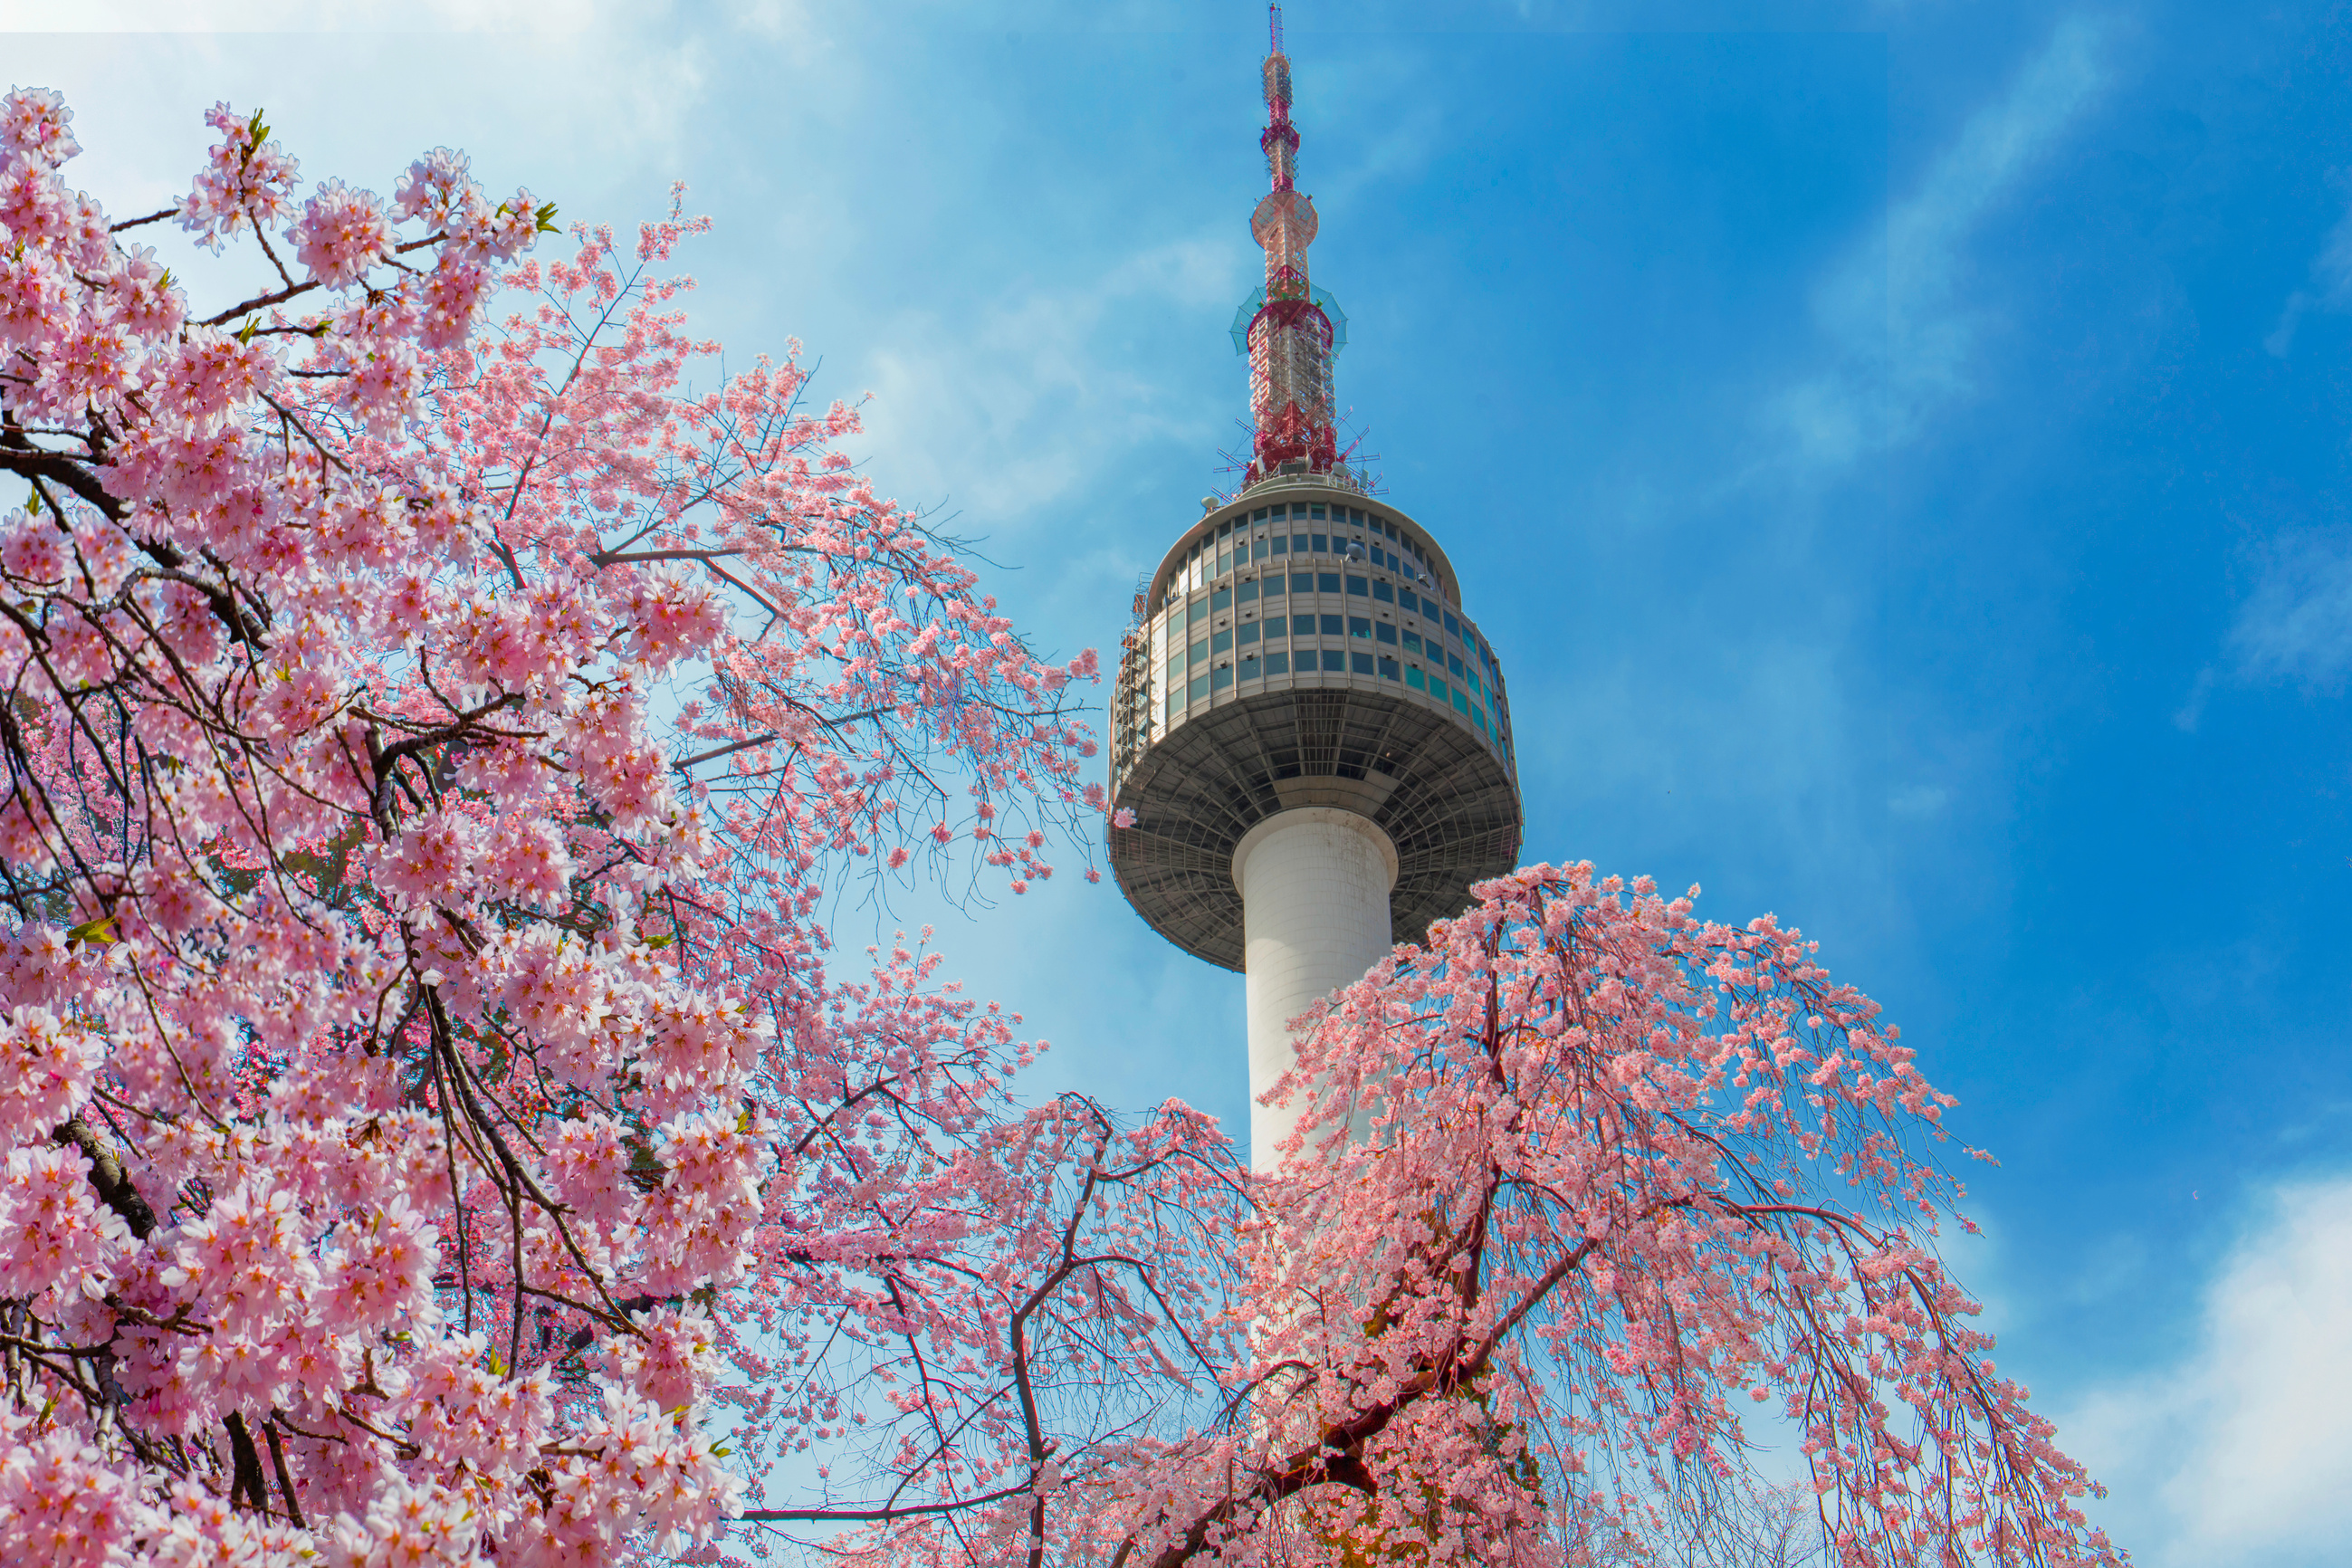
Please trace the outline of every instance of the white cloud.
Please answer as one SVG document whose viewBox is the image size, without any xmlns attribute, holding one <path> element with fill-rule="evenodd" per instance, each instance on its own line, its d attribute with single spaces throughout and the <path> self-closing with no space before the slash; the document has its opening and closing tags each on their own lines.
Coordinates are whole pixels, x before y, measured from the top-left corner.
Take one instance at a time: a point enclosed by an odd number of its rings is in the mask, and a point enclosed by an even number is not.
<svg viewBox="0 0 2352 1568">
<path fill-rule="evenodd" d="M 1908 197 L 1889 210 L 1883 230 L 1835 268 L 1815 296 L 1815 315 L 1839 353 L 1832 367 L 1776 395 L 1769 415 L 1793 440 L 1795 459 L 1807 467 L 1839 468 L 1871 449 L 1899 444 L 1916 436 L 1940 405 L 1968 392 L 1982 314 L 1964 300 L 1968 243 L 1975 231 L 2061 138 L 2103 82 L 2098 28 L 2079 17 L 2061 22 L 2047 45 L 2023 67 L 1999 98 L 1975 114 Z"/>
<path fill-rule="evenodd" d="M 2288 539 L 2277 549 L 2253 591 L 2242 605 L 2228 637 L 2228 647 L 2242 677 L 2256 679 L 2292 679 L 2307 687 L 2334 688 L 2352 670 L 2352 552 L 2337 542 L 2306 535 Z"/>
<path fill-rule="evenodd" d="M 2098 1514 L 2148 1568 L 2294 1568 L 2343 1563 L 2352 1533 L 2352 1177 L 2284 1188 L 2267 1201 L 2207 1285 L 2198 1340 L 2177 1365 L 2096 1394 L 2061 1426 L 2067 1447 L 2114 1489 Z"/>
<path fill-rule="evenodd" d="M 2291 292 L 2273 330 L 2263 340 L 2264 347 L 2273 357 L 2284 357 L 2291 350 L 2295 331 L 2303 315 L 2314 308 L 2339 311 L 2352 308 L 2352 207 L 2348 207 L 2329 233 L 2309 267 L 2309 287 Z"/>
<path fill-rule="evenodd" d="M 1951 795 L 1949 789 L 1940 785 L 1915 784 L 1895 791 L 1888 799 L 1888 810 L 1893 816 L 1918 819 L 1940 816 L 1949 805 Z"/>
<path fill-rule="evenodd" d="M 863 363 L 875 399 L 865 411 L 877 476 L 889 492 L 910 500 L 947 499 L 955 509 L 1019 527 L 1026 513 L 1061 499 L 1155 437 L 1172 436 L 1206 449 L 1216 442 L 1218 413 L 1242 403 L 1244 384 L 1238 371 L 1223 405 L 1192 407 L 1171 394 L 1159 363 L 1133 346 L 1157 331 L 1152 323 L 1238 298 L 1244 274 L 1241 249 L 1231 243 L 1181 239 L 1132 253 L 1078 288 L 1023 283 L 952 325 L 929 311 L 911 312 L 882 329 Z"/>
</svg>

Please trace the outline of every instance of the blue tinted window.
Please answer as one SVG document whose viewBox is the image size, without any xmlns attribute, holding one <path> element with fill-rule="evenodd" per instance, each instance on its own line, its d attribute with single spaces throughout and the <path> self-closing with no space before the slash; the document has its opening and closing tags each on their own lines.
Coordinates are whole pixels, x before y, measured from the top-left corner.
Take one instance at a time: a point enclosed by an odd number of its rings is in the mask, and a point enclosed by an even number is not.
<svg viewBox="0 0 2352 1568">
<path fill-rule="evenodd" d="M 1360 652 L 1354 652 L 1350 656 L 1354 672 L 1370 676 L 1374 673 L 1374 659 L 1371 654 Z"/>
<path fill-rule="evenodd" d="M 1473 718 L 1482 733 L 1489 733 L 1486 718 L 1483 710 L 1473 708 L 1472 712 Z"/>
<path fill-rule="evenodd" d="M 1182 700 L 1182 691 L 1179 689 L 1169 690 L 1163 704 L 1163 719 L 1172 718 L 1178 710 Z"/>
<path fill-rule="evenodd" d="M 1375 580 L 1372 584 L 1372 595 L 1375 600 L 1385 602 L 1393 602 L 1393 591 L 1391 584 L 1384 580 Z"/>
<path fill-rule="evenodd" d="M 1191 645 L 1189 656 L 1191 662 L 1197 663 L 1203 659 L 1207 653 L 1207 645 L 1205 641 L 1196 641 Z"/>
<path fill-rule="evenodd" d="M 1270 597 L 1283 595 L 1286 585 L 1285 574 L 1269 574 L 1264 580 L 1264 591 Z"/>
<path fill-rule="evenodd" d="M 1429 681 L 1429 691 L 1433 697 L 1443 702 L 1448 695 L 1448 690 L 1444 680 L 1433 675 Z"/>
<path fill-rule="evenodd" d="M 1165 671 L 1166 682 L 1172 687 L 1181 678 L 1186 663 L 1184 656 L 1181 653 L 1167 661 Z"/>
<path fill-rule="evenodd" d="M 1318 553 L 1327 552 L 1328 546 L 1327 535 L 1320 533 L 1310 534 L 1312 551 Z"/>
<path fill-rule="evenodd" d="M 1272 552 L 1276 554 L 1286 553 L 1289 546 L 1288 535 L 1277 534 L 1273 537 L 1271 543 Z"/>
<path fill-rule="evenodd" d="M 1392 658 L 1382 657 L 1378 659 L 1379 673 L 1381 678 L 1391 680 L 1399 679 L 1400 670 L 1399 661 Z"/>
<path fill-rule="evenodd" d="M 1334 573 L 1318 573 L 1317 585 L 1319 592 L 1336 595 L 1340 592 L 1340 574 Z"/>
<path fill-rule="evenodd" d="M 1232 591 L 1228 589 L 1218 589 L 1213 594 L 1209 602 L 1212 608 L 1218 611 L 1223 611 L 1230 608 L 1233 602 Z"/>
<path fill-rule="evenodd" d="M 1261 626 L 1257 623 L 1248 623 L 1238 628 L 1238 641 L 1244 645 L 1259 642 L 1262 631 Z"/>
<path fill-rule="evenodd" d="M 1261 671 L 1261 660 L 1255 657 L 1248 657 L 1242 659 L 1238 667 L 1238 679 L 1248 680 L 1259 678 Z"/>
<path fill-rule="evenodd" d="M 1211 640 L 1211 652 L 1215 653 L 1223 653 L 1229 651 L 1233 645 L 1233 633 L 1229 630 L 1220 630 L 1213 634 Z"/>
<path fill-rule="evenodd" d="M 1397 629 L 1390 623 L 1383 622 L 1378 624 L 1374 629 L 1378 641 L 1393 646 L 1398 642 Z"/>
<path fill-rule="evenodd" d="M 1349 595 L 1361 596 L 1369 595 L 1369 579 L 1350 574 L 1347 576 L 1347 591 Z"/>
<path fill-rule="evenodd" d="M 1482 683 L 1477 670 L 1474 668 L 1467 670 L 1466 675 L 1467 683 L 1474 694 L 1483 694 Z"/>
<path fill-rule="evenodd" d="M 1336 615 L 1325 615 L 1320 617 L 1321 625 L 1321 631 L 1323 635 L 1336 637 L 1343 635 L 1343 617 Z"/>
<path fill-rule="evenodd" d="M 1294 636 L 1306 637 L 1314 635 L 1316 628 L 1316 617 L 1310 615 L 1304 615 L 1292 617 L 1293 632 Z"/>
<path fill-rule="evenodd" d="M 1465 695 L 1460 688 L 1456 687 L 1451 693 L 1453 703 L 1457 711 L 1466 715 L 1469 711 L 1469 705 Z"/>
<path fill-rule="evenodd" d="M 1190 622 L 1196 624 L 1205 619 L 1208 612 L 1205 602 L 1196 602 L 1191 605 L 1188 618 Z"/>
<path fill-rule="evenodd" d="M 1323 649 L 1320 655 L 1322 671 L 1345 673 L 1346 654 L 1340 649 Z"/>
<path fill-rule="evenodd" d="M 1417 634 L 1409 631 L 1402 634 L 1402 646 L 1408 651 L 1418 653 L 1422 651 L 1422 640 Z"/>
<path fill-rule="evenodd" d="M 1460 626 L 1454 615 L 1448 611 L 1444 616 L 1444 623 L 1448 633 L 1458 637 L 1460 633 Z"/>
<path fill-rule="evenodd" d="M 1326 507 L 1321 504 L 1312 504 L 1309 508 L 1309 517 L 1314 520 L 1323 520 L 1326 516 Z"/>
<path fill-rule="evenodd" d="M 1408 687 L 1417 689 L 1424 689 L 1424 675 L 1419 667 L 1409 667 L 1405 673 L 1405 683 Z"/>
<path fill-rule="evenodd" d="M 1190 683 L 1189 693 L 1191 700 L 1197 700 L 1206 696 L 1208 691 L 1208 678 L 1205 674 L 1193 678 Z"/>
<path fill-rule="evenodd" d="M 1222 575 L 1231 569 L 1232 555 L 1230 551 L 1220 551 L 1216 558 L 1214 574 Z"/>
<path fill-rule="evenodd" d="M 1266 671 L 1269 675 L 1283 675 L 1288 672 L 1289 657 L 1286 651 L 1271 651 L 1266 654 L 1264 661 Z"/>
<path fill-rule="evenodd" d="M 1220 665 L 1213 672 L 1212 684 L 1213 689 L 1223 689 L 1232 683 L 1234 677 L 1233 668 L 1229 665 Z"/>
<path fill-rule="evenodd" d="M 1451 673 L 1458 679 L 1464 675 L 1465 668 L 1462 660 L 1459 657 L 1449 652 L 1447 656 L 1447 661 Z"/>
<path fill-rule="evenodd" d="M 1295 533 L 1291 536 L 1291 546 L 1293 553 L 1306 553 L 1310 552 L 1310 543 L 1309 535 L 1303 533 Z"/>
<path fill-rule="evenodd" d="M 1401 608 L 1409 612 L 1418 613 L 1420 608 L 1419 600 L 1412 590 L 1399 589 L 1398 601 Z"/>
<path fill-rule="evenodd" d="M 1251 548 L 1251 560 L 1264 560 L 1270 552 L 1269 543 L 1264 539 L 1255 540 Z"/>
<path fill-rule="evenodd" d="M 1314 590 L 1314 577 L 1313 574 L 1295 573 L 1290 574 L 1290 589 L 1293 594 L 1309 593 Z"/>
<path fill-rule="evenodd" d="M 1236 591 L 1236 603 L 1247 603 L 1257 599 L 1260 585 L 1255 581 L 1241 583 Z"/>
<path fill-rule="evenodd" d="M 1369 639 L 1371 635 L 1371 623 L 1368 618 L 1352 616 L 1348 619 L 1349 635 L 1357 638 Z"/>
<path fill-rule="evenodd" d="M 1251 514 L 1253 522 L 1265 521 L 1269 515 L 1269 509 L 1260 508 Z"/>
</svg>

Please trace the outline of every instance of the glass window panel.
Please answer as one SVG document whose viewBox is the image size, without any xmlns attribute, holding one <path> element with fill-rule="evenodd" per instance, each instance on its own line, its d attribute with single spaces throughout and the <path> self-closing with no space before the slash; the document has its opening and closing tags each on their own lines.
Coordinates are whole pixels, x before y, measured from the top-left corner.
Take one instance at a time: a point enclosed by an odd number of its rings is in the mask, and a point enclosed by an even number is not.
<svg viewBox="0 0 2352 1568">
<path fill-rule="evenodd" d="M 1163 705 L 1163 720 L 1173 719 L 1182 700 L 1183 695 L 1181 689 L 1171 689 L 1167 694 Z"/>
<path fill-rule="evenodd" d="M 1242 659 L 1238 667 L 1238 679 L 1244 680 L 1258 679 L 1262 672 L 1260 659 L 1255 657 L 1248 657 Z"/>
<path fill-rule="evenodd" d="M 1400 678 L 1400 668 L 1399 661 L 1393 658 L 1381 657 L 1378 661 L 1380 674 L 1381 678 L 1392 681 Z"/>
<path fill-rule="evenodd" d="M 1398 630 L 1391 623 L 1381 622 L 1375 627 L 1375 634 L 1378 641 L 1393 646 L 1398 642 Z"/>
<path fill-rule="evenodd" d="M 1404 679 L 1406 686 L 1415 689 L 1425 689 L 1425 679 L 1423 671 L 1418 666 L 1407 668 Z"/>
<path fill-rule="evenodd" d="M 1309 536 L 1312 551 L 1317 553 L 1328 552 L 1328 536 L 1321 533 L 1316 533 Z"/>
<path fill-rule="evenodd" d="M 1316 503 L 1309 506 L 1308 513 L 1311 520 L 1322 520 L 1326 518 L 1326 508 L 1324 504 Z"/>
<path fill-rule="evenodd" d="M 1209 601 L 1210 606 L 1214 610 L 1221 612 L 1230 609 L 1233 602 L 1233 595 L 1231 588 L 1223 588 L 1213 592 Z"/>
<path fill-rule="evenodd" d="M 1223 689 L 1231 685 L 1234 678 L 1233 668 L 1229 665 L 1221 665 L 1214 669 L 1212 682 L 1213 689 Z"/>
<path fill-rule="evenodd" d="M 1358 674 L 1370 675 L 1374 674 L 1374 658 L 1371 654 L 1363 652 L 1354 652 L 1350 656 L 1353 671 Z"/>
<path fill-rule="evenodd" d="M 1204 620 L 1209 613 L 1205 600 L 1191 604 L 1187 618 L 1189 622 L 1196 625 Z"/>
<path fill-rule="evenodd" d="M 1457 712 L 1466 715 L 1470 710 L 1466 696 L 1460 688 L 1456 687 L 1451 692 L 1452 701 Z"/>
<path fill-rule="evenodd" d="M 1220 551 L 1216 558 L 1215 574 L 1222 576 L 1231 569 L 1233 553 L 1229 551 Z"/>
<path fill-rule="evenodd" d="M 1230 651 L 1233 646 L 1233 634 L 1230 629 L 1215 631 L 1211 639 L 1211 653 L 1221 654 Z"/>
<path fill-rule="evenodd" d="M 1235 593 L 1237 603 L 1247 603 L 1255 601 L 1258 597 L 1259 584 L 1255 580 L 1240 584 Z"/>
<path fill-rule="evenodd" d="M 1393 590 L 1391 584 L 1384 580 L 1375 580 L 1372 584 L 1372 596 L 1375 600 L 1382 602 L 1393 602 Z"/>
<path fill-rule="evenodd" d="M 1270 552 L 1270 546 L 1266 539 L 1261 538 L 1253 542 L 1251 548 L 1251 560 L 1264 560 Z"/>
<path fill-rule="evenodd" d="M 1189 661 L 1197 664 L 1205 658 L 1208 649 L 1208 646 L 1205 640 L 1192 642 L 1189 651 Z"/>
<path fill-rule="evenodd" d="M 1265 521 L 1269 515 L 1269 509 L 1264 508 L 1259 508 L 1251 515 L 1254 522 Z"/>
<path fill-rule="evenodd" d="M 1293 594 L 1309 593 L 1313 591 L 1315 586 L 1313 574 L 1290 574 L 1290 589 Z"/>
<path fill-rule="evenodd" d="M 1271 550 L 1274 554 L 1280 555 L 1287 552 L 1289 546 L 1289 537 L 1285 534 L 1276 534 L 1271 541 Z"/>
<path fill-rule="evenodd" d="M 1458 679 L 1463 676 L 1465 670 L 1463 661 L 1459 657 L 1449 652 L 1446 656 L 1450 672 Z"/>
<path fill-rule="evenodd" d="M 1475 723 L 1482 733 L 1490 733 L 1486 718 L 1483 710 L 1474 707 L 1472 710 L 1472 715 Z"/>
<path fill-rule="evenodd" d="M 1412 590 L 1399 589 L 1398 602 L 1401 608 L 1409 612 L 1419 613 L 1420 605 L 1418 597 Z"/>
<path fill-rule="evenodd" d="M 1288 673 L 1289 657 L 1287 651 L 1269 651 L 1264 661 L 1268 675 L 1283 675 Z"/>
<path fill-rule="evenodd" d="M 1309 637 L 1314 635 L 1316 630 L 1316 616 L 1309 615 L 1300 615 L 1293 617 L 1293 635 L 1298 637 Z"/>
<path fill-rule="evenodd" d="M 1233 523 L 1230 520 L 1221 525 L 1218 530 L 1218 536 L 1221 541 L 1230 535 L 1233 528 Z"/>
<path fill-rule="evenodd" d="M 1208 676 L 1204 674 L 1194 678 L 1190 681 L 1189 695 L 1191 700 L 1199 700 L 1208 694 Z"/>
<path fill-rule="evenodd" d="M 1442 702 L 1445 700 L 1448 694 L 1448 689 L 1444 681 L 1433 674 L 1430 679 L 1428 689 L 1433 697 Z"/>
<path fill-rule="evenodd" d="M 1459 637 L 1460 633 L 1460 625 L 1455 616 L 1449 611 L 1444 615 L 1444 624 L 1449 634 Z"/>
<path fill-rule="evenodd" d="M 1483 688 L 1478 671 L 1474 668 L 1467 670 L 1466 676 L 1467 682 L 1474 694 L 1483 695 Z"/>
<path fill-rule="evenodd" d="M 1347 591 L 1350 595 L 1364 596 L 1369 595 L 1369 578 L 1349 574 L 1346 578 Z"/>
<path fill-rule="evenodd" d="M 1263 580 L 1265 594 L 1268 596 L 1278 596 L 1284 595 L 1286 584 L 1285 574 L 1277 573 L 1267 574 Z"/>
<path fill-rule="evenodd" d="M 1238 642 L 1244 645 L 1254 644 L 1260 640 L 1262 630 L 1260 624 L 1254 622 L 1244 625 L 1238 630 Z"/>
<path fill-rule="evenodd" d="M 1343 617 L 1337 615 L 1325 615 L 1320 617 L 1322 635 L 1337 637 L 1344 635 Z"/>
<path fill-rule="evenodd" d="M 1317 587 L 1319 592 L 1336 595 L 1340 592 L 1340 574 L 1333 573 L 1318 573 L 1317 577 Z"/>
<path fill-rule="evenodd" d="M 1186 664 L 1185 657 L 1181 653 L 1167 660 L 1165 673 L 1168 682 L 1171 684 L 1180 679 Z"/>
<path fill-rule="evenodd" d="M 1348 620 L 1349 635 L 1355 638 L 1369 639 L 1371 636 L 1371 623 L 1368 617 L 1350 616 Z"/>
<path fill-rule="evenodd" d="M 1342 650 L 1327 648 L 1320 651 L 1321 668 L 1324 672 L 1345 673 L 1346 653 Z"/>
</svg>

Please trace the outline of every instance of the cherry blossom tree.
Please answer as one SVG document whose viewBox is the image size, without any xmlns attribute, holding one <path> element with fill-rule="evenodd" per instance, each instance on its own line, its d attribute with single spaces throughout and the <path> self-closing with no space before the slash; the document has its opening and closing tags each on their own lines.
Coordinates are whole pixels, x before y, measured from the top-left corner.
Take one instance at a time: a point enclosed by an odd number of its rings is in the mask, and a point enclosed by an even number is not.
<svg viewBox="0 0 2352 1568">
<path fill-rule="evenodd" d="M 1470 910 L 1395 953 L 1309 1018 L 1297 1069 L 1276 1091 L 1306 1102 L 1278 1174 L 1244 1178 L 1193 1131 L 1167 1127 L 1051 1152 L 1062 1181 L 1007 1199 L 1018 1223 L 1051 1230 L 1061 1275 L 1001 1269 L 994 1378 L 919 1396 L 938 1411 L 1015 1409 L 1034 1463 L 1029 1487 L 983 1517 L 944 1506 L 961 1481 L 915 1447 L 897 1455 L 913 1502 L 863 1538 L 877 1561 L 1103 1562 L 1118 1568 L 1221 1562 L 1611 1564 L 1807 1560 L 1817 1547 L 1843 1568 L 2122 1563 L 2078 1508 L 2093 1484 L 1991 1358 L 1992 1341 L 1934 1248 L 1958 1188 L 1929 1158 L 1946 1106 L 1868 999 L 1829 978 L 1809 943 L 1767 917 L 1737 929 L 1698 920 L 1691 902 L 1571 868 L 1538 868 L 1482 886 Z M 1755 1447 L 1778 1444 L 1811 1475 L 1801 1517 L 1757 1469 Z M 1062 1411 L 1031 1396 L 1032 1384 L 1101 1392 Z"/>
<path fill-rule="evenodd" d="M 892 1162 L 909 1136 L 965 1166 L 993 1156 L 1016 1021 L 937 983 L 936 957 L 901 942 L 845 986 L 827 973 L 826 899 L 971 851 L 1017 893 L 1050 876 L 1049 837 L 1099 806 L 1076 774 L 1091 744 L 1071 713 L 1094 661 L 1040 662 L 922 520 L 877 498 L 835 444 L 857 427 L 851 408 L 811 409 L 795 358 L 728 373 L 685 331 L 670 256 L 699 226 L 673 214 L 624 247 L 605 229 L 574 229 L 560 259 L 536 255 L 554 215 L 525 191 L 497 199 L 446 149 L 417 160 L 389 200 L 331 179 L 309 189 L 257 112 L 213 111 L 214 144 L 185 198 L 121 221 L 63 176 L 79 146 L 56 95 L 20 89 L 0 100 L 0 466 L 26 490 L 0 523 L 0 1559 L 11 1563 L 592 1563 L 709 1537 L 740 1500 L 730 1430 L 791 1450 L 824 1433 L 823 1414 L 773 1397 L 808 1322 L 871 1337 L 904 1316 L 863 1281 L 990 1218 L 940 1181 Z M 135 231 L 173 223 L 249 281 L 200 307 Z M 983 1353 L 986 1325 L 951 1324 L 961 1358 Z"/>
</svg>

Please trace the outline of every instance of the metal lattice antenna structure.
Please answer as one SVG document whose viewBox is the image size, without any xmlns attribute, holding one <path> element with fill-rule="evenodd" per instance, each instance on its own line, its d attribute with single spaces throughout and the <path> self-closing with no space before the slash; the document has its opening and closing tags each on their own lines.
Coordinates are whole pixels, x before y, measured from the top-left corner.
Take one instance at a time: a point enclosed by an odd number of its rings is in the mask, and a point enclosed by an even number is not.
<svg viewBox="0 0 2352 1568">
<path fill-rule="evenodd" d="M 1473 884 L 1516 864 L 1522 820 L 1503 662 L 1466 611 L 1454 567 L 1431 528 L 1366 490 L 1337 447 L 1330 370 L 1346 326 L 1334 303 L 1308 282 L 1306 251 L 1318 225 L 1311 201 L 1296 190 L 1289 65 L 1274 7 L 1271 48 L 1262 69 L 1269 120 L 1261 140 L 1274 184 L 1252 220 L 1266 256 L 1266 288 L 1234 319 L 1235 347 L 1251 354 L 1255 447 L 1244 485 L 1231 498 L 1207 497 L 1134 598 L 1112 705 L 1110 863 L 1124 895 L 1151 927 L 1190 954 L 1246 974 L 1252 1160 L 1270 1169 L 1298 1110 L 1258 1102 L 1297 1058 L 1287 1022 L 1364 973 L 1399 936 L 1418 941 L 1433 921 L 1462 910 Z"/>
<path fill-rule="evenodd" d="M 1255 447 L 1243 481 L 1244 489 L 1289 463 L 1304 462 L 1307 472 L 1330 473 L 1339 461 L 1332 373 L 1334 357 L 1344 342 L 1344 320 L 1328 296 L 1311 285 L 1307 253 L 1320 226 L 1311 197 L 1295 188 L 1299 135 L 1289 116 L 1292 99 L 1290 63 L 1283 50 L 1279 4 L 1270 5 L 1270 50 L 1261 68 L 1268 121 L 1259 139 L 1270 175 L 1270 193 L 1259 202 L 1251 220 L 1252 236 L 1265 251 L 1265 287 L 1244 309 L 1250 320 L 1238 331 L 1250 357 Z"/>
</svg>

